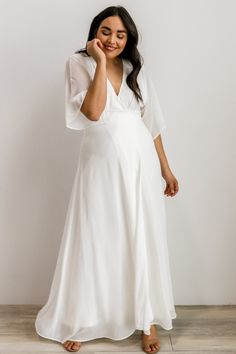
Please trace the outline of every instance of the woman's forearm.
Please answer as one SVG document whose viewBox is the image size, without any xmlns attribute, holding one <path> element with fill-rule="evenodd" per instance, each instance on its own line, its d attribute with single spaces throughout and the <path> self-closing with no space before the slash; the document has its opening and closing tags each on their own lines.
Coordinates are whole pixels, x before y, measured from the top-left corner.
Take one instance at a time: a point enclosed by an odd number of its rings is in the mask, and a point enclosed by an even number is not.
<svg viewBox="0 0 236 354">
<path fill-rule="evenodd" d="M 106 104 L 107 90 L 107 81 L 106 64 L 106 60 L 102 60 L 97 63 L 95 72 L 94 77 L 89 87 L 81 107 L 81 111 L 88 119 L 95 120 L 99 119 L 104 109 Z"/>
<path fill-rule="evenodd" d="M 161 134 L 160 134 L 155 138 L 154 142 L 155 146 L 160 162 L 162 172 L 166 171 L 166 170 L 170 169 L 167 158 L 165 154 L 165 153 L 161 137 Z"/>
</svg>

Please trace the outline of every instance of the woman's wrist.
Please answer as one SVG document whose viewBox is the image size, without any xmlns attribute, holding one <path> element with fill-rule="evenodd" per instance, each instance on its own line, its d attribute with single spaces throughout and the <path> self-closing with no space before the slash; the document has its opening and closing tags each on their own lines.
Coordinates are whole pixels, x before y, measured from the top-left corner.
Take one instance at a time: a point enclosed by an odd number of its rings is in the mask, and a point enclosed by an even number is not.
<svg viewBox="0 0 236 354">
<path fill-rule="evenodd" d="M 161 171 L 164 175 L 165 174 L 169 172 L 171 172 L 171 170 L 167 161 L 163 162 L 160 162 L 161 167 Z"/>
<path fill-rule="evenodd" d="M 96 60 L 96 62 L 98 66 L 106 66 L 106 57 L 102 58 L 100 58 Z"/>
</svg>

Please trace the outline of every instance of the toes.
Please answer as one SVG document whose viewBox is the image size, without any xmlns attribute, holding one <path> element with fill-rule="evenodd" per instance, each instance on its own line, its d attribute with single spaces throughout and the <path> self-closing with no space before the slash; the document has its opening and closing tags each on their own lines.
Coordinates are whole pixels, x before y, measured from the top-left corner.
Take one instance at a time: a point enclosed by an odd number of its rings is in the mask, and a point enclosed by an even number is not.
<svg viewBox="0 0 236 354">
<path fill-rule="evenodd" d="M 67 348 L 69 343 L 68 341 L 67 341 L 63 343 L 64 347 Z"/>
<path fill-rule="evenodd" d="M 149 345 L 144 347 L 144 350 L 149 353 L 150 353 L 150 354 L 158 349 L 159 349 L 159 345 L 157 344 L 151 344 Z"/>
<path fill-rule="evenodd" d="M 71 348 L 73 344 L 73 342 L 69 342 L 67 349 L 71 350 Z"/>
<path fill-rule="evenodd" d="M 79 342 L 67 341 L 63 343 L 64 347 L 69 351 L 74 351 L 79 350 L 81 343 Z"/>
<path fill-rule="evenodd" d="M 71 350 L 74 343 L 72 342 L 70 342 L 68 346 L 68 349 Z"/>
<path fill-rule="evenodd" d="M 76 349 L 75 350 L 80 348 L 80 343 L 78 343 L 74 342 L 72 348 L 72 349 Z"/>
<path fill-rule="evenodd" d="M 160 349 L 160 347 L 157 343 L 156 345 L 155 343 L 153 351 L 154 350 L 155 351 Z"/>
<path fill-rule="evenodd" d="M 158 349 L 158 345 L 157 344 L 153 344 L 153 350 L 154 350 Z"/>
</svg>

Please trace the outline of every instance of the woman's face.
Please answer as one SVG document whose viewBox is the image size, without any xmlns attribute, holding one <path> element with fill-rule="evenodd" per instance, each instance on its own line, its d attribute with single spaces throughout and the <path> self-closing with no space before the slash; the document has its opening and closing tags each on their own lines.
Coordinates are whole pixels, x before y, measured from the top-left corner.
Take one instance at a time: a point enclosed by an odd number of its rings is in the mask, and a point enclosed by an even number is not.
<svg viewBox="0 0 236 354">
<path fill-rule="evenodd" d="M 122 21 L 119 16 L 110 16 L 105 19 L 101 22 L 96 34 L 94 38 L 98 38 L 102 42 L 103 46 L 103 50 L 107 58 L 112 59 L 119 55 L 124 49 L 127 42 L 128 33 L 124 26 Z"/>
</svg>

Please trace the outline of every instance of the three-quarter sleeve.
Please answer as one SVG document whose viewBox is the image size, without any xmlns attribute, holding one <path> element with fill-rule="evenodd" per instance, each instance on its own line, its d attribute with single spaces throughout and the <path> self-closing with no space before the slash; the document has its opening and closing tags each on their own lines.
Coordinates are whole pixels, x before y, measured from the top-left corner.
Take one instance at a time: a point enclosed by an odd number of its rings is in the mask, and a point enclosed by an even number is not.
<svg viewBox="0 0 236 354">
<path fill-rule="evenodd" d="M 154 84 L 152 79 L 144 67 L 143 69 L 142 67 L 144 91 L 143 89 L 144 97 L 144 105 L 142 113 L 142 117 L 145 124 L 152 136 L 153 140 L 167 127 L 166 123 L 164 119 L 163 114 Z"/>
<path fill-rule="evenodd" d="M 91 79 L 88 68 L 88 63 L 84 57 L 79 54 L 77 54 L 69 57 L 66 62 L 65 71 L 65 115 L 66 127 L 71 129 L 80 130 L 84 129 L 93 124 L 97 122 L 91 120 L 86 117 L 81 111 L 81 107 L 83 103 L 84 99 L 86 95 L 92 79 Z"/>
</svg>

